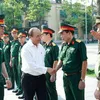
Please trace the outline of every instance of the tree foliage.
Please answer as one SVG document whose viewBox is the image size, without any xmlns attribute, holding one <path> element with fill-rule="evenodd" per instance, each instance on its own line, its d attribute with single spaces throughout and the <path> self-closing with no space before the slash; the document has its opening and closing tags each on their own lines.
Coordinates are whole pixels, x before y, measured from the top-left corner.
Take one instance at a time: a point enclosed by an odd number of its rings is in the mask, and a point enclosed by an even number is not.
<svg viewBox="0 0 100 100">
<path fill-rule="evenodd" d="M 23 4 L 23 3 L 17 0 L 4 0 L 2 3 L 3 7 L 2 5 L 2 9 L 1 14 L 5 14 L 5 20 L 8 30 L 12 28 L 13 26 L 20 27 L 22 26 L 22 18 L 23 10 L 22 12 Z"/>
<path fill-rule="evenodd" d="M 73 4 L 66 1 L 62 4 L 62 9 L 64 10 L 66 14 L 66 18 L 63 19 L 62 17 L 62 21 L 69 23 L 76 26 L 76 27 L 81 26 L 83 30 L 83 33 L 85 33 L 85 14 L 87 14 L 87 29 L 88 33 L 87 31 L 88 34 L 92 28 L 92 18 L 93 20 L 92 16 L 93 18 L 92 13 L 92 7 L 90 6 L 89 5 L 86 9 L 86 13 L 85 10 L 85 5 L 83 5 L 79 3 L 75 3 Z"/>
<path fill-rule="evenodd" d="M 49 11 L 51 7 L 51 5 L 50 0 L 2 0 L 2 3 L 0 0 L 0 14 L 5 14 L 5 19 L 7 27 L 8 25 L 8 29 L 9 29 L 13 26 L 21 27 L 23 22 L 22 16 L 25 15 L 26 19 L 32 21 L 39 21 L 41 23 L 45 16 Z"/>
<path fill-rule="evenodd" d="M 27 19 L 34 21 L 40 21 L 44 20 L 45 15 L 49 12 L 51 7 L 50 0 L 29 0 L 29 7 L 27 13 Z"/>
</svg>

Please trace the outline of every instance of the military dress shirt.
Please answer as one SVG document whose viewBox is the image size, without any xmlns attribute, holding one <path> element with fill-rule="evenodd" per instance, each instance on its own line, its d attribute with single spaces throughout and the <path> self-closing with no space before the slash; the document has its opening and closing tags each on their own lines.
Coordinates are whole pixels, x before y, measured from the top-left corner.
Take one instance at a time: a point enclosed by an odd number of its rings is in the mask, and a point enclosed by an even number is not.
<svg viewBox="0 0 100 100">
<path fill-rule="evenodd" d="M 4 59 L 6 64 L 9 64 L 10 60 L 10 47 L 11 45 L 9 41 L 7 44 L 4 44 L 3 49 L 4 55 Z"/>
<path fill-rule="evenodd" d="M 59 48 L 53 41 L 52 39 L 48 45 L 46 43 L 44 46 L 46 51 L 45 58 L 45 66 L 49 67 L 53 67 L 54 60 L 55 61 L 59 60 L 58 59 L 59 52 Z"/>
<path fill-rule="evenodd" d="M 13 58 L 14 57 L 18 57 L 18 52 L 20 44 L 18 40 L 13 40 L 11 44 L 11 57 Z"/>
<path fill-rule="evenodd" d="M 47 72 L 47 68 L 45 67 L 44 62 L 45 50 L 41 44 L 38 44 L 37 46 L 32 43 L 31 38 L 23 47 L 21 51 L 22 63 L 22 71 L 25 73 L 32 74 L 30 75 L 36 76 L 44 74 Z"/>
<path fill-rule="evenodd" d="M 81 71 L 82 67 L 82 62 L 86 60 L 87 60 L 87 55 L 86 48 L 85 44 L 81 41 L 79 39 L 79 41 L 74 38 L 73 38 L 70 44 L 66 43 L 64 43 L 61 49 L 60 55 L 59 58 L 63 63 L 62 70 L 66 73 L 72 73 Z"/>
</svg>

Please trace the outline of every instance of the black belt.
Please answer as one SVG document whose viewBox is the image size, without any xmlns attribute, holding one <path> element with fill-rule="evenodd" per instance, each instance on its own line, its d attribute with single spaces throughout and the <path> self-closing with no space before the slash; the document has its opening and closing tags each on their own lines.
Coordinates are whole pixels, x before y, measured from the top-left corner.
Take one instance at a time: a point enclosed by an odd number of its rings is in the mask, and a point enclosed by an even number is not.
<svg viewBox="0 0 100 100">
<path fill-rule="evenodd" d="M 23 75 L 28 76 L 35 77 L 33 78 L 38 78 L 42 76 L 46 76 L 43 74 L 36 76 L 26 73 L 23 73 Z"/>
<path fill-rule="evenodd" d="M 69 73 L 67 73 L 64 72 L 65 77 L 66 76 L 69 76 L 81 73 L 81 71 L 77 72 Z"/>
</svg>

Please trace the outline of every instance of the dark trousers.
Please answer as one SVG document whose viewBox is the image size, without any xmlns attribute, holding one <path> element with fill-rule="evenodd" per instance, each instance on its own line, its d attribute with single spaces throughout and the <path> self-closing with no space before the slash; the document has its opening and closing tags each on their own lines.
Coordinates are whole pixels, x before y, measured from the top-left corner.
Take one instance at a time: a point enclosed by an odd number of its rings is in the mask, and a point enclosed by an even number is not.
<svg viewBox="0 0 100 100">
<path fill-rule="evenodd" d="M 22 65 L 18 66 L 18 81 L 19 79 L 18 83 L 18 87 L 20 88 L 17 90 L 23 92 L 22 87 L 21 81 L 22 75 L 21 66 Z"/>
<path fill-rule="evenodd" d="M 17 58 L 18 60 L 17 56 L 16 58 L 12 60 L 12 64 L 11 73 L 11 77 L 12 85 L 13 89 L 15 86 L 14 82 L 15 83 L 16 81 L 17 89 L 19 89 L 19 84 L 18 71 L 18 62 Z"/>
<path fill-rule="evenodd" d="M 65 76 L 64 74 L 63 78 L 64 84 L 64 88 L 66 100 L 85 100 L 84 97 L 84 88 L 83 90 L 79 90 L 78 85 L 81 77 L 81 73 L 73 75 L 69 76 Z"/>
<path fill-rule="evenodd" d="M 0 82 L 0 100 L 4 100 L 4 82 Z"/>
<path fill-rule="evenodd" d="M 56 87 L 56 82 L 51 82 L 50 79 L 51 75 L 48 73 L 46 73 L 46 84 L 48 95 L 47 100 L 58 100 L 58 97 Z"/>
<path fill-rule="evenodd" d="M 33 100 L 33 98 L 36 92 L 38 100 L 46 100 L 46 94 L 47 96 L 46 87 L 46 82 L 45 75 L 35 76 L 28 74 L 24 74 L 22 78 L 22 85 L 24 93 L 25 99 L 26 100 Z"/>
</svg>

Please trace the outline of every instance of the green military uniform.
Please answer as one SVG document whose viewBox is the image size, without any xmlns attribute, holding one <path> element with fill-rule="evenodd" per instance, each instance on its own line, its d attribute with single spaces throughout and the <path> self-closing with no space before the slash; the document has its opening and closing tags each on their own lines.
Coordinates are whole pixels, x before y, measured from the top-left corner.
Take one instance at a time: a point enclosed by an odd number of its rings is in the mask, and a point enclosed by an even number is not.
<svg viewBox="0 0 100 100">
<path fill-rule="evenodd" d="M 12 84 L 14 88 L 14 81 L 16 81 L 17 87 L 18 88 L 19 88 L 19 84 L 18 75 L 18 53 L 20 44 L 18 40 L 13 40 L 11 43 L 11 55 L 12 67 L 13 71 L 12 76 Z"/>
<path fill-rule="evenodd" d="M 4 57 L 5 63 L 7 71 L 8 74 L 11 79 L 11 71 L 10 70 L 11 68 L 9 64 L 10 64 L 10 49 L 11 45 L 10 40 L 6 45 L 5 43 L 3 47 Z"/>
<path fill-rule="evenodd" d="M 22 69 L 22 64 L 21 51 L 22 48 L 26 42 L 24 41 L 23 40 L 24 44 L 21 44 L 19 48 L 18 59 L 18 75 L 19 85 L 19 89 L 17 93 L 15 94 L 18 95 L 22 94 L 22 96 L 17 97 L 20 98 L 24 98 L 24 95 L 21 83 L 21 78 L 22 74 L 21 67 Z M 18 36 L 20 44 L 22 42 L 20 40 L 24 38 L 26 38 L 27 35 L 25 31 L 21 31 Z"/>
<path fill-rule="evenodd" d="M 52 41 L 49 41 L 51 42 L 47 45 L 45 45 L 46 54 L 45 55 L 45 66 L 48 67 L 53 67 L 54 60 L 55 61 L 59 60 L 58 59 L 59 49 L 57 45 Z M 49 97 L 49 100 L 58 100 L 58 98 L 56 88 L 56 82 L 54 82 L 56 81 L 52 82 L 50 80 L 51 75 L 48 73 L 46 73 L 46 84 Z"/>
<path fill-rule="evenodd" d="M 3 48 L 3 42 L 1 38 L 1 35 L 0 38 L 0 100 L 4 100 L 4 82 L 2 74 L 2 62 L 4 62 Z M 5 27 L 6 26 L 4 22 L 4 18 L 5 16 L 4 15 L 0 15 L 0 27 Z M 2 34 L 1 32 L 0 35 Z"/>
<path fill-rule="evenodd" d="M 79 90 L 78 87 L 79 82 L 81 78 L 82 62 L 86 60 L 87 60 L 86 49 L 85 45 L 82 41 L 78 40 L 78 41 L 74 38 L 73 38 L 71 43 L 70 44 L 64 43 L 61 49 L 60 56 L 59 58 L 63 63 L 62 69 L 64 73 L 63 79 L 64 83 L 64 88 L 65 92 L 66 100 L 84 100 L 84 90 Z"/>
<path fill-rule="evenodd" d="M 66 100 L 82 100 L 86 99 L 84 97 L 84 89 L 82 90 L 79 89 L 78 86 L 81 79 L 81 75 L 82 65 L 83 61 L 86 61 L 87 59 L 86 47 L 84 43 L 82 41 L 78 40 L 75 39 L 73 35 L 74 33 L 75 27 L 72 26 L 64 23 L 61 23 L 60 33 L 62 36 L 62 37 L 65 41 L 62 46 L 59 56 L 59 60 L 63 61 L 62 62 L 62 69 L 64 73 L 63 78 L 64 88 Z M 67 39 L 64 38 L 65 35 Z M 66 32 L 66 36 L 65 34 Z M 70 40 L 72 41 L 69 41 Z"/>
<path fill-rule="evenodd" d="M 3 42 L 0 38 L 0 100 L 3 100 L 4 96 L 4 81 L 2 75 L 2 65 L 1 65 L 3 61 Z"/>
<path fill-rule="evenodd" d="M 21 82 L 22 70 L 21 72 L 22 64 L 21 54 L 21 50 L 23 46 L 23 45 L 20 45 L 19 49 L 18 58 L 18 72 L 19 84 L 19 90 L 22 94 L 23 92 L 21 84 Z M 25 43 L 26 43 L 25 41 L 24 45 Z"/>
<path fill-rule="evenodd" d="M 45 58 L 45 65 L 46 67 L 50 67 L 53 68 L 54 61 L 57 61 L 58 60 L 59 48 L 53 41 L 54 40 L 51 40 L 48 45 L 46 43 L 45 46 L 44 45 L 46 51 Z M 48 73 L 46 73 L 46 83 L 48 94 L 47 100 L 58 100 L 58 97 L 56 89 L 56 82 L 54 82 L 56 81 L 52 82 L 50 80 L 51 75 Z M 52 35 L 54 32 L 55 31 L 51 29 L 46 26 L 43 26 L 42 33 L 43 34 L 48 34 Z M 50 37 L 52 38 L 52 36 Z"/>
<path fill-rule="evenodd" d="M 22 71 L 21 70 L 22 65 L 21 52 L 22 46 L 19 47 L 18 60 L 18 71 L 19 83 L 20 87 L 19 85 L 19 91 L 22 91 L 21 80 Z"/>
</svg>

